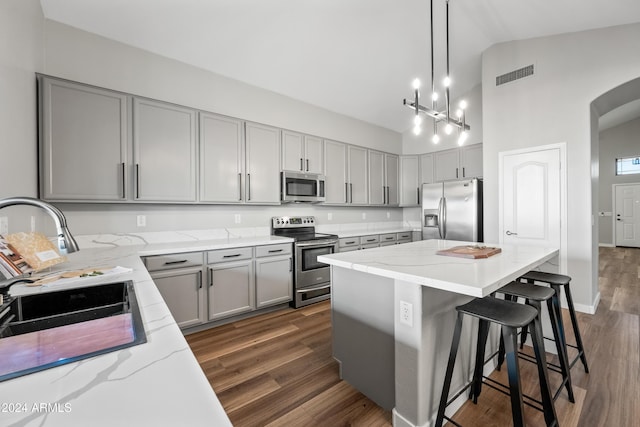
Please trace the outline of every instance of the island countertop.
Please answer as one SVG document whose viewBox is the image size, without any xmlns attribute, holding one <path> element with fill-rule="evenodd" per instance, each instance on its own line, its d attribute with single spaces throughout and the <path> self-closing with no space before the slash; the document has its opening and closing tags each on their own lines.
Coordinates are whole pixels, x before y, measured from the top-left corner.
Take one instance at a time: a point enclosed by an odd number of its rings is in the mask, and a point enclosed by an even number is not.
<svg viewBox="0 0 640 427">
<path fill-rule="evenodd" d="M 328 255 L 318 257 L 319 261 L 335 266 L 408 282 L 469 296 L 480 297 L 486 296 L 535 267 L 557 256 L 559 249 L 540 247 L 482 243 L 482 246 L 502 248 L 502 252 L 488 258 L 470 259 L 438 255 L 437 251 L 457 246 L 478 245 L 477 243 L 448 240 L 425 240 L 403 244 Z"/>
</svg>

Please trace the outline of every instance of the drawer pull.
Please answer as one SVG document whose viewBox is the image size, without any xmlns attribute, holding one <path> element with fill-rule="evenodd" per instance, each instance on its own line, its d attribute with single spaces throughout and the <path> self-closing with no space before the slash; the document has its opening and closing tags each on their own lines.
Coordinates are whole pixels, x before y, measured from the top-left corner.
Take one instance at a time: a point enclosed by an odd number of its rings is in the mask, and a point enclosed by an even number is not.
<svg viewBox="0 0 640 427">
<path fill-rule="evenodd" d="M 373 242 L 376 240 L 374 239 L 368 239 L 365 241 L 369 242 Z"/>
<path fill-rule="evenodd" d="M 386 237 L 385 240 L 393 240 L 393 237 L 389 236 L 390 237 Z"/>
<path fill-rule="evenodd" d="M 351 245 L 349 244 L 354 244 L 357 242 L 353 241 L 349 241 L 347 242 L 344 243 Z"/>
<path fill-rule="evenodd" d="M 235 254 L 231 255 L 224 255 L 223 258 L 233 258 L 238 257 L 242 254 Z"/>
<path fill-rule="evenodd" d="M 282 249 L 275 249 L 273 250 L 269 250 L 268 253 L 276 253 L 281 252 L 284 250 Z"/>
<path fill-rule="evenodd" d="M 184 259 L 186 260 L 169 261 L 165 262 L 164 265 L 173 265 L 185 263 L 189 260 Z"/>
</svg>

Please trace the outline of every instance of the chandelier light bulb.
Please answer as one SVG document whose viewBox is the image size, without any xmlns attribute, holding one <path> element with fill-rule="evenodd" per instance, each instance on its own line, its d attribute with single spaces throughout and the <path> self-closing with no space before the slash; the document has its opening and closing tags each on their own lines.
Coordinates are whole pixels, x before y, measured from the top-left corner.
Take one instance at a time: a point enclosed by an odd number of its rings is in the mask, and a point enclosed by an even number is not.
<svg viewBox="0 0 640 427">
<path fill-rule="evenodd" d="M 434 144 L 438 144 L 440 140 L 440 136 L 436 133 L 432 136 L 432 141 Z"/>
<path fill-rule="evenodd" d="M 433 92 L 432 95 L 432 99 L 433 101 L 437 101 L 438 99 L 438 94 L 437 92 Z"/>
<path fill-rule="evenodd" d="M 462 118 L 462 117 L 464 113 L 462 109 L 457 109 L 456 112 L 456 114 L 459 119 Z"/>
<path fill-rule="evenodd" d="M 451 134 L 453 130 L 453 126 L 449 123 L 448 122 L 445 126 L 444 130 L 445 134 L 449 135 Z"/>
<path fill-rule="evenodd" d="M 420 125 L 415 125 L 413 129 L 413 133 L 416 135 L 420 135 L 420 134 L 422 130 Z"/>
<path fill-rule="evenodd" d="M 451 78 L 448 76 L 446 76 L 443 81 L 443 84 L 445 88 L 450 86 L 451 84 Z"/>
<path fill-rule="evenodd" d="M 417 126 L 421 125 L 421 124 L 423 120 L 421 116 L 417 115 L 415 115 L 414 120 L 414 125 Z"/>
<path fill-rule="evenodd" d="M 463 110 L 465 110 L 466 109 L 468 105 L 466 101 L 465 100 L 461 100 L 459 104 L 459 108 Z"/>
<path fill-rule="evenodd" d="M 466 140 L 468 136 L 468 134 L 466 130 L 461 132 L 458 138 L 458 145 L 461 146 L 463 145 Z"/>
<path fill-rule="evenodd" d="M 419 89 L 421 85 L 421 81 L 417 78 L 415 78 L 412 83 L 413 90 L 414 89 Z"/>
</svg>

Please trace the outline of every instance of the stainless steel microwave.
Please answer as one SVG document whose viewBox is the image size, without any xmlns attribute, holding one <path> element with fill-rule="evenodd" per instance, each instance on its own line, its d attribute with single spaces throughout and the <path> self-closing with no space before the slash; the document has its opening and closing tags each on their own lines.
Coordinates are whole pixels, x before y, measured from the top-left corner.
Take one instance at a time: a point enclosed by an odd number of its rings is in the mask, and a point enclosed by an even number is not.
<svg viewBox="0 0 640 427">
<path fill-rule="evenodd" d="M 289 171 L 281 171 L 281 201 L 285 203 L 292 202 L 302 202 L 317 203 L 325 201 L 325 179 L 324 175 L 311 173 L 304 173 Z"/>
</svg>

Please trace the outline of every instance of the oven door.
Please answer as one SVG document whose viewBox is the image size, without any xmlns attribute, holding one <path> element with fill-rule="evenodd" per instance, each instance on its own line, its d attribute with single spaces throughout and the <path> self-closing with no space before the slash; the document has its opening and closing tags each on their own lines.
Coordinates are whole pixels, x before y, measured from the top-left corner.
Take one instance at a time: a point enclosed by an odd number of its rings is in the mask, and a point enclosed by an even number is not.
<svg viewBox="0 0 640 427">
<path fill-rule="evenodd" d="M 317 286 L 320 284 L 330 282 L 330 269 L 329 265 L 322 263 L 316 259 L 320 256 L 335 253 L 337 250 L 337 240 L 322 240 L 318 241 L 299 242 L 295 244 L 296 252 L 295 260 L 296 280 L 296 289 L 313 286 Z"/>
</svg>

